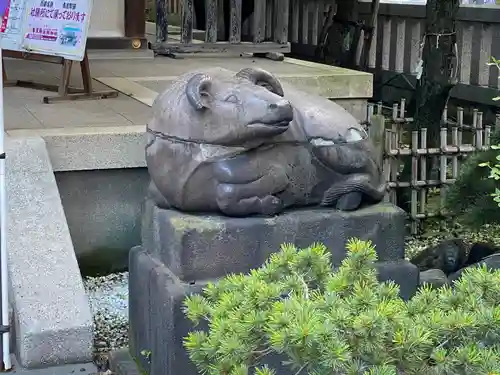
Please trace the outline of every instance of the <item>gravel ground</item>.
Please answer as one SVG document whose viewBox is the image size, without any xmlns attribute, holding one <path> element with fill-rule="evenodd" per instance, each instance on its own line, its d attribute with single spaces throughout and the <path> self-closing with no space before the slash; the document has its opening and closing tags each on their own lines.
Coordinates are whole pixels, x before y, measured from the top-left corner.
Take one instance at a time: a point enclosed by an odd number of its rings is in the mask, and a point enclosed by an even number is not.
<svg viewBox="0 0 500 375">
<path fill-rule="evenodd" d="M 124 347 L 128 345 L 128 272 L 124 272 L 100 277 L 88 277 L 84 279 L 84 285 L 88 295 L 94 317 L 95 339 L 95 350 L 98 352 L 105 352 L 114 349 Z"/>
<path fill-rule="evenodd" d="M 485 242 L 490 243 L 500 248 L 500 225 L 495 225 L 487 224 L 477 229 L 472 230 L 464 227 L 457 223 L 453 223 L 443 229 L 431 228 L 423 235 L 416 237 L 407 236 L 405 250 L 407 258 L 411 258 L 427 247 L 436 245 L 443 240 L 456 237 L 461 239 L 470 244 L 481 242 Z"/>
</svg>

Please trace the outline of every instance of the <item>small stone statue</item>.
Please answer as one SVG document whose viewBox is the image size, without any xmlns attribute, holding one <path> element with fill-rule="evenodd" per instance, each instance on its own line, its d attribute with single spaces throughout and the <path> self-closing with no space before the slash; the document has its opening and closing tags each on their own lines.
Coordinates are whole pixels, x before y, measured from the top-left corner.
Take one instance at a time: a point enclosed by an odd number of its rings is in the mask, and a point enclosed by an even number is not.
<svg viewBox="0 0 500 375">
<path fill-rule="evenodd" d="M 386 187 L 365 131 L 355 118 L 337 104 L 324 98 L 308 94 L 288 85 L 283 84 L 269 72 L 255 68 L 247 68 L 235 73 L 218 68 L 199 72 L 189 73 L 180 77 L 158 96 L 153 106 L 153 117 L 147 127 L 146 161 L 151 179 L 150 192 L 156 204 L 163 208 L 173 208 L 188 212 L 218 212 L 229 216 L 274 215 L 290 207 L 327 206 L 342 210 L 355 210 L 364 204 L 377 203 L 383 199 Z"/>
</svg>

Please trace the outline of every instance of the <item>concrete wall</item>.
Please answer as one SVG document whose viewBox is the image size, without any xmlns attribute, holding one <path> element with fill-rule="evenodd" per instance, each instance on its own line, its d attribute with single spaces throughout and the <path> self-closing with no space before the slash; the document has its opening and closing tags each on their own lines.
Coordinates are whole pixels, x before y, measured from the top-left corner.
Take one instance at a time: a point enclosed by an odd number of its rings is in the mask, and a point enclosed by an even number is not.
<svg viewBox="0 0 500 375">
<path fill-rule="evenodd" d="M 334 101 L 341 106 L 354 116 L 358 121 L 362 122 L 367 120 L 367 99 L 343 99 L 345 100 L 339 99 Z"/>
<path fill-rule="evenodd" d="M 42 136 L 45 140 L 62 205 L 73 244 L 74 251 L 82 268 L 83 264 L 94 266 L 102 261 L 113 267 L 108 271 L 117 271 L 127 266 L 129 249 L 140 243 L 139 235 L 140 231 L 141 203 L 145 196 L 148 180 L 144 156 L 145 140 L 144 126 L 122 126 L 89 130 L 79 129 L 72 131 L 47 132 Z"/>
<path fill-rule="evenodd" d="M 124 18 L 125 6 L 124 0 L 101 0 L 99 1 L 94 1 L 93 5 L 89 33 L 89 37 L 125 37 L 125 22 Z"/>
<path fill-rule="evenodd" d="M 123 253 L 128 251 L 132 247 L 140 244 L 140 228 L 141 206 L 145 195 L 148 182 L 148 174 L 146 168 L 132 168 L 128 169 L 117 169 L 82 171 L 55 172 L 58 187 L 77 258 L 96 251 L 103 251 Z"/>
<path fill-rule="evenodd" d="M 92 170 L 56 172 L 55 176 L 63 207 L 73 244 L 75 253 L 83 275 L 91 275 L 128 270 L 128 255 L 129 249 L 140 244 L 140 229 L 142 205 L 149 180 L 147 168 L 126 168 L 122 169 Z"/>
</svg>

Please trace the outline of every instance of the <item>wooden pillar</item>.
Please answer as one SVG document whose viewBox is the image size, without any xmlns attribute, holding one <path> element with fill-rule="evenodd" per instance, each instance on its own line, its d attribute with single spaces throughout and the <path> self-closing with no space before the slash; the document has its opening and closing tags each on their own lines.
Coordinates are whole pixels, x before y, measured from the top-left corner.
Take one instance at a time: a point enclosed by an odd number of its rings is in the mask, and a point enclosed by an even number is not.
<svg viewBox="0 0 500 375">
<path fill-rule="evenodd" d="M 168 0 L 155 0 L 156 22 L 156 43 L 162 43 L 167 42 L 168 38 Z"/>
<path fill-rule="evenodd" d="M 146 20 L 145 9 L 145 0 L 125 0 L 125 36 L 133 38 L 145 38 L 145 24 Z"/>
</svg>

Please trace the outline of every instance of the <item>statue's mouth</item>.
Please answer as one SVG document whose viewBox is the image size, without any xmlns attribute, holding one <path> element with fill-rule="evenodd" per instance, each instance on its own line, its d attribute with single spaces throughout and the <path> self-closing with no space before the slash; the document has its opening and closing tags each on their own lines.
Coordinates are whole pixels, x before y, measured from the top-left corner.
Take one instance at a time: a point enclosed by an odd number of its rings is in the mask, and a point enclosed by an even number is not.
<svg viewBox="0 0 500 375">
<path fill-rule="evenodd" d="M 334 140 L 317 137 L 318 138 L 314 138 L 310 139 L 310 143 L 314 146 L 319 147 L 328 147 L 337 145 L 338 144 L 333 141 Z"/>
<path fill-rule="evenodd" d="M 340 145 L 353 145 L 365 141 L 368 137 L 367 133 L 362 130 L 355 128 L 350 128 L 343 134 L 339 134 L 333 138 L 326 138 L 319 136 L 310 138 L 309 141 L 313 146 L 320 148 L 324 147 L 328 147 Z"/>
<path fill-rule="evenodd" d="M 274 129 L 285 130 L 287 129 L 290 122 L 289 120 L 284 120 L 282 121 L 269 123 L 260 121 L 261 122 L 254 122 L 247 125 L 247 127 L 252 128 L 263 128 Z"/>
</svg>

